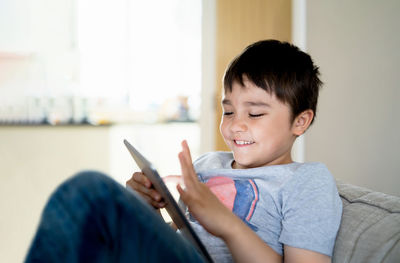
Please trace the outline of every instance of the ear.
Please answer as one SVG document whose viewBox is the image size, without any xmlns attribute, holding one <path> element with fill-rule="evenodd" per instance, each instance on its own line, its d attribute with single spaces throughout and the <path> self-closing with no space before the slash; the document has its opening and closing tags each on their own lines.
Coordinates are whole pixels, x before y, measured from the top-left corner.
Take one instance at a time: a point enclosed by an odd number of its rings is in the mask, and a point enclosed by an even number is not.
<svg viewBox="0 0 400 263">
<path fill-rule="evenodd" d="M 292 126 L 292 131 L 294 135 L 299 136 L 303 134 L 307 129 L 310 125 L 312 121 L 314 116 L 314 112 L 310 109 L 309 109 L 300 113 L 295 119 Z"/>
</svg>

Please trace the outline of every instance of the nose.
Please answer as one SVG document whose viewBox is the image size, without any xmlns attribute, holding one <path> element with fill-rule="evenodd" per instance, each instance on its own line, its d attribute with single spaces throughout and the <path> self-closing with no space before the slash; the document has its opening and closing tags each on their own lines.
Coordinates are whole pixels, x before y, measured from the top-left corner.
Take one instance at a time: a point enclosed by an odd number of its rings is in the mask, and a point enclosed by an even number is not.
<svg viewBox="0 0 400 263">
<path fill-rule="evenodd" d="M 232 120 L 230 127 L 231 131 L 234 132 L 244 132 L 248 130 L 248 127 L 246 121 L 241 118 L 237 116 L 235 116 Z"/>
</svg>

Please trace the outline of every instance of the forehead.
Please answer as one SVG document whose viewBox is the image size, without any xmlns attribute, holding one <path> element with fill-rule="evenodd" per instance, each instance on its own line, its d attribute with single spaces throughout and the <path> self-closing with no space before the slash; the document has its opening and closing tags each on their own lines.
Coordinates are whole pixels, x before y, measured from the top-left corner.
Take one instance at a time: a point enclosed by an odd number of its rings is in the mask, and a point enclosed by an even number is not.
<svg viewBox="0 0 400 263">
<path fill-rule="evenodd" d="M 268 92 L 262 88 L 261 88 L 257 86 L 252 82 L 248 80 L 244 79 L 243 84 L 243 85 L 238 82 L 234 82 L 231 89 L 228 89 L 224 88 L 224 94 L 223 99 L 228 98 L 236 98 L 234 97 L 243 98 L 252 98 L 262 100 L 270 99 L 271 97 L 275 97 L 275 95 Z"/>
<path fill-rule="evenodd" d="M 245 85 L 242 85 L 238 82 L 233 82 L 231 90 L 227 89 L 224 89 L 224 94 L 221 101 L 223 106 L 234 106 L 242 105 L 248 107 L 258 107 L 281 108 L 291 108 L 288 104 L 278 99 L 274 92 L 268 92 L 264 89 L 257 86 L 252 82 L 247 80 L 242 83 Z"/>
</svg>

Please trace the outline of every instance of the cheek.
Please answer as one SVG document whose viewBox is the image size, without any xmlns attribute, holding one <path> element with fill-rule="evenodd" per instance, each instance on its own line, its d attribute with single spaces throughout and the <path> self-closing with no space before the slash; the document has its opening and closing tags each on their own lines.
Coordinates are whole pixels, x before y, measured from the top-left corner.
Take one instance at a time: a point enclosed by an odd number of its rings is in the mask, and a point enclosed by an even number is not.
<svg viewBox="0 0 400 263">
<path fill-rule="evenodd" d="M 226 120 L 225 122 L 222 118 L 220 125 L 220 132 L 221 134 L 225 139 L 226 135 L 227 127 Z"/>
<path fill-rule="evenodd" d="M 284 137 L 285 137 L 287 132 L 289 128 L 288 124 L 283 121 L 285 120 L 279 120 L 274 119 L 276 120 L 268 120 L 264 122 L 260 123 L 259 123 L 255 126 L 253 126 L 252 132 L 254 136 L 256 136 L 260 139 L 266 141 L 270 143 L 275 141 L 279 141 Z"/>
<path fill-rule="evenodd" d="M 229 120 L 222 120 L 220 126 L 220 133 L 222 136 L 225 142 L 228 143 L 228 142 L 231 137 L 230 123 Z"/>
</svg>

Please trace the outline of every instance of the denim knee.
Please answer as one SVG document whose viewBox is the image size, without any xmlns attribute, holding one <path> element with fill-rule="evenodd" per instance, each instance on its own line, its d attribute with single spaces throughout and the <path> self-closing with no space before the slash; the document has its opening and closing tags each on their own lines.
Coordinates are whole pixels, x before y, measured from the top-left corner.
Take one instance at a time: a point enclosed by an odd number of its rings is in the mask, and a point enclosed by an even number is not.
<svg viewBox="0 0 400 263">
<path fill-rule="evenodd" d="M 106 174 L 96 171 L 86 170 L 88 171 L 82 171 L 76 174 L 64 182 L 57 188 L 53 194 L 54 197 L 60 197 L 65 200 L 66 199 L 75 199 L 81 197 L 92 200 L 97 199 L 103 199 L 110 195 L 110 193 L 115 192 L 117 188 L 122 188 L 119 184 Z"/>
<path fill-rule="evenodd" d="M 69 182 L 71 184 L 76 184 L 80 186 L 88 186 L 95 185 L 99 183 L 108 183 L 113 180 L 107 175 L 101 172 L 93 170 L 84 170 L 86 171 L 81 171 L 77 173 L 68 180 L 65 182 Z"/>
<path fill-rule="evenodd" d="M 112 255 L 112 251 L 107 248 L 107 244 L 115 242 L 116 238 L 112 234 L 119 231 L 111 231 L 116 224 L 112 222 L 119 222 L 115 199 L 113 197 L 118 190 L 120 193 L 123 187 L 109 177 L 102 173 L 94 171 L 83 171 L 70 178 L 60 185 L 50 197 L 43 211 L 39 226 L 27 256 L 26 262 L 39 262 L 43 261 L 54 262 L 88 262 L 88 260 L 78 260 L 87 256 L 100 255 L 107 259 Z M 103 262 L 111 262 L 114 260 L 104 260 Z M 98 262 L 95 258 L 93 261 Z"/>
</svg>

